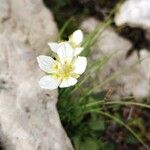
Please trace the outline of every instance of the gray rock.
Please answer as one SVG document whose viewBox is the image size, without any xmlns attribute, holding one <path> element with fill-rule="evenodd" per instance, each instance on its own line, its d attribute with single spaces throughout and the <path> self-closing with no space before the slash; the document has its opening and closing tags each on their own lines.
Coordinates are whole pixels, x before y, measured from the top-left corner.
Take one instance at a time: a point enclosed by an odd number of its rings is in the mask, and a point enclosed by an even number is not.
<svg viewBox="0 0 150 150">
<path fill-rule="evenodd" d="M 124 2 L 121 6 L 118 13 L 116 14 L 115 21 L 116 25 L 120 26 L 124 24 L 127 24 L 134 27 L 141 27 L 145 29 L 150 29 L 150 1 L 148 0 L 128 0 Z"/>
<path fill-rule="evenodd" d="M 40 71 L 36 62 L 35 56 L 30 48 L 23 44 L 13 39 L 2 35 L 0 38 L 0 75 L 0 124 L 1 122 L 0 130 L 1 132 L 0 137 L 5 148 L 5 149 L 10 150 L 63 150 L 70 150 L 72 149 L 71 144 L 61 125 L 59 117 L 56 109 L 57 95 L 57 91 L 42 90 L 38 85 L 38 81 L 41 76 Z"/>
<path fill-rule="evenodd" d="M 42 1 L 42 0 L 14 0 L 0 0 L 0 33 L 1 33 L 13 36 L 13 38 L 18 40 L 24 43 L 27 43 L 38 55 L 42 50 L 42 52 L 47 50 L 47 45 L 45 44 L 49 41 L 52 41 L 56 39 L 57 35 L 57 28 L 52 15 L 50 11 L 45 7 Z"/>
<path fill-rule="evenodd" d="M 43 54 L 48 50 L 47 42 L 56 40 L 57 34 L 57 28 L 50 11 L 46 9 L 44 5 L 41 0 L 0 0 L 0 140 L 4 149 L 9 150 L 73 150 L 72 146 L 62 126 L 56 109 L 57 97 L 58 94 L 56 90 L 52 91 L 47 90 L 43 90 L 39 87 L 38 82 L 42 75 L 42 71 L 40 70 L 36 61 L 36 56 L 39 54 Z"/>
<path fill-rule="evenodd" d="M 115 77 L 113 81 L 110 82 L 103 87 L 103 90 L 107 90 L 110 89 L 114 91 L 114 97 L 127 96 L 132 95 L 138 99 L 146 97 L 150 95 L 150 52 L 147 51 L 149 50 L 141 50 L 139 56 L 140 54 L 140 58 L 138 56 L 137 52 L 132 53 L 128 58 L 127 54 L 130 49 L 132 49 L 132 44 L 127 40 L 118 35 L 111 27 L 109 27 L 101 34 L 91 49 L 91 53 L 90 60 L 91 61 L 102 58 L 106 56 L 112 55 L 109 60 L 109 61 L 103 68 L 97 76 L 99 83 L 96 84 L 100 84 L 114 74 L 121 74 Z M 98 25 L 100 26 L 101 24 L 99 21 L 93 18 L 89 18 L 82 22 L 81 27 L 85 32 L 92 32 L 94 28 Z M 141 62 L 140 63 L 140 59 L 143 59 Z M 91 23 L 93 25 L 93 29 L 91 25 Z M 98 92 L 101 89 L 97 89 Z"/>
<path fill-rule="evenodd" d="M 150 75 L 149 77 L 150 71 L 150 53 L 148 50 L 144 49 L 142 49 L 139 54 L 140 58 L 138 56 L 136 52 L 135 52 L 127 59 L 122 63 L 120 67 L 124 67 L 129 68 L 128 70 L 121 75 L 117 81 L 120 85 L 123 85 L 123 88 L 118 88 L 119 93 L 124 96 L 128 95 L 132 95 L 138 100 L 139 98 L 139 100 L 146 97 L 150 96 Z"/>
<path fill-rule="evenodd" d="M 121 26 L 126 24 L 132 27 L 139 27 L 145 30 L 145 36 L 148 41 L 150 41 L 150 1 L 148 0 L 126 0 L 121 6 L 118 12 L 115 17 L 115 22 L 117 26 Z"/>
</svg>

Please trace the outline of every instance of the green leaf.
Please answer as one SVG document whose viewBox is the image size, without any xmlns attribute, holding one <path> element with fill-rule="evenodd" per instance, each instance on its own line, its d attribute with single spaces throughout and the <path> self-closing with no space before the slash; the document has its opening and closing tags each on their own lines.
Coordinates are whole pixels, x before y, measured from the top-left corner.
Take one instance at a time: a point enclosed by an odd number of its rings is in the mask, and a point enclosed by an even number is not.
<svg viewBox="0 0 150 150">
<path fill-rule="evenodd" d="M 100 130 L 104 130 L 105 128 L 105 124 L 104 120 L 95 120 L 97 121 L 92 121 L 89 123 L 89 127 L 93 130 L 97 130 L 95 131 Z"/>
<path fill-rule="evenodd" d="M 72 138 L 74 147 L 75 147 L 75 150 L 80 150 L 81 141 L 79 136 L 74 137 Z"/>
<path fill-rule="evenodd" d="M 95 140 L 91 138 L 87 138 L 82 144 L 80 148 L 80 149 L 77 150 L 98 150 L 98 141 Z"/>
</svg>

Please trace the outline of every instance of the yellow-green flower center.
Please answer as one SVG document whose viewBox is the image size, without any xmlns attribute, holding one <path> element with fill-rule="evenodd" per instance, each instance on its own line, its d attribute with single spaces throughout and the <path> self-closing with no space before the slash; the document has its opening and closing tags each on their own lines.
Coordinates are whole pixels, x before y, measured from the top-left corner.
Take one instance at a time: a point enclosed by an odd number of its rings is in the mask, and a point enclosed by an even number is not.
<svg viewBox="0 0 150 150">
<path fill-rule="evenodd" d="M 73 71 L 73 65 L 70 63 L 65 62 L 62 66 L 61 71 L 60 70 L 61 76 L 62 78 L 66 78 L 70 77 Z"/>
<path fill-rule="evenodd" d="M 54 76 L 57 78 L 61 78 L 62 80 L 72 76 L 74 67 L 73 66 L 71 63 L 66 62 L 63 64 L 56 64 L 54 67 L 55 72 Z"/>
</svg>

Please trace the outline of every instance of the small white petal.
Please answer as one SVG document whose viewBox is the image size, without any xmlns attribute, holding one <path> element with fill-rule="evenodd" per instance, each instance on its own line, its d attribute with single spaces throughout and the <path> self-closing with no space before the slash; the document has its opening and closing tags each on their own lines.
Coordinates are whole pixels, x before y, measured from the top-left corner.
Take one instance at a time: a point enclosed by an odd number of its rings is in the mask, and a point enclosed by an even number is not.
<svg viewBox="0 0 150 150">
<path fill-rule="evenodd" d="M 51 89 L 49 90 L 57 89 L 61 81 L 61 80 L 50 75 L 48 75 L 43 77 L 42 77 L 39 82 L 40 87 L 46 89 Z"/>
<path fill-rule="evenodd" d="M 80 30 L 76 30 L 74 33 L 73 31 L 72 38 L 73 43 L 77 44 L 75 45 L 80 45 L 82 43 L 83 39 L 83 32 Z"/>
<path fill-rule="evenodd" d="M 75 50 L 74 55 L 75 56 L 79 55 L 83 50 L 85 48 L 81 47 L 76 48 L 73 50 Z"/>
<path fill-rule="evenodd" d="M 39 66 L 41 69 L 42 70 L 48 73 L 53 73 L 54 72 L 53 68 L 56 62 L 53 58 L 48 56 L 41 55 L 37 57 L 37 59 Z"/>
<path fill-rule="evenodd" d="M 62 80 L 62 81 L 59 87 L 62 88 L 63 88 L 75 85 L 77 83 L 77 79 L 72 77 L 69 77 L 69 78 Z"/>
<path fill-rule="evenodd" d="M 59 45 L 59 44 L 55 42 L 51 42 L 47 44 L 49 45 L 49 46 L 52 51 L 56 53 L 58 49 Z"/>
<path fill-rule="evenodd" d="M 66 61 L 71 61 L 72 60 L 74 55 L 74 51 L 68 42 L 64 42 L 62 43 L 61 43 L 57 51 L 57 53 L 59 57 L 61 62 L 64 63 Z"/>
<path fill-rule="evenodd" d="M 73 72 L 77 74 L 82 74 L 85 70 L 87 65 L 87 61 L 86 57 L 84 57 L 78 56 L 74 64 L 74 71 Z"/>
</svg>

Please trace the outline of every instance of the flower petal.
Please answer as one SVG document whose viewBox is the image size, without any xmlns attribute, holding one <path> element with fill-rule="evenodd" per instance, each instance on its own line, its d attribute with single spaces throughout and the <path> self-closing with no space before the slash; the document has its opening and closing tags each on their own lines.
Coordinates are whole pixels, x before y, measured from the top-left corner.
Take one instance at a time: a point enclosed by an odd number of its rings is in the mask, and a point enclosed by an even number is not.
<svg viewBox="0 0 150 150">
<path fill-rule="evenodd" d="M 73 43 L 76 43 L 74 44 L 79 46 L 82 42 L 83 40 L 83 32 L 80 30 L 76 30 L 74 33 L 73 31 L 72 38 Z"/>
<path fill-rule="evenodd" d="M 40 69 L 48 73 L 53 73 L 54 72 L 53 67 L 54 66 L 56 61 L 52 58 L 48 56 L 41 55 L 37 57 L 37 59 Z"/>
<path fill-rule="evenodd" d="M 59 44 L 55 42 L 51 42 L 47 44 L 49 45 L 49 46 L 52 51 L 56 53 L 58 49 L 59 45 Z"/>
<path fill-rule="evenodd" d="M 81 47 L 77 47 L 79 48 L 75 48 L 74 56 L 76 56 L 80 54 L 83 50 L 85 48 Z"/>
<path fill-rule="evenodd" d="M 71 61 L 72 60 L 74 55 L 74 51 L 68 42 L 65 42 L 61 43 L 57 51 L 57 53 L 61 62 L 64 63 L 66 61 Z"/>
<path fill-rule="evenodd" d="M 84 57 L 78 56 L 74 64 L 74 71 L 73 72 L 77 74 L 82 74 L 85 70 L 87 65 L 87 61 L 86 57 Z"/>
<path fill-rule="evenodd" d="M 77 83 L 77 79 L 72 77 L 69 77 L 69 78 L 62 80 L 62 81 L 59 87 L 62 88 L 63 88 L 75 85 Z"/>
<path fill-rule="evenodd" d="M 59 79 L 54 77 L 50 75 L 48 75 L 43 77 L 42 77 L 39 82 L 40 87 L 46 89 L 51 89 L 49 90 L 57 89 L 61 81 L 59 77 Z"/>
</svg>

